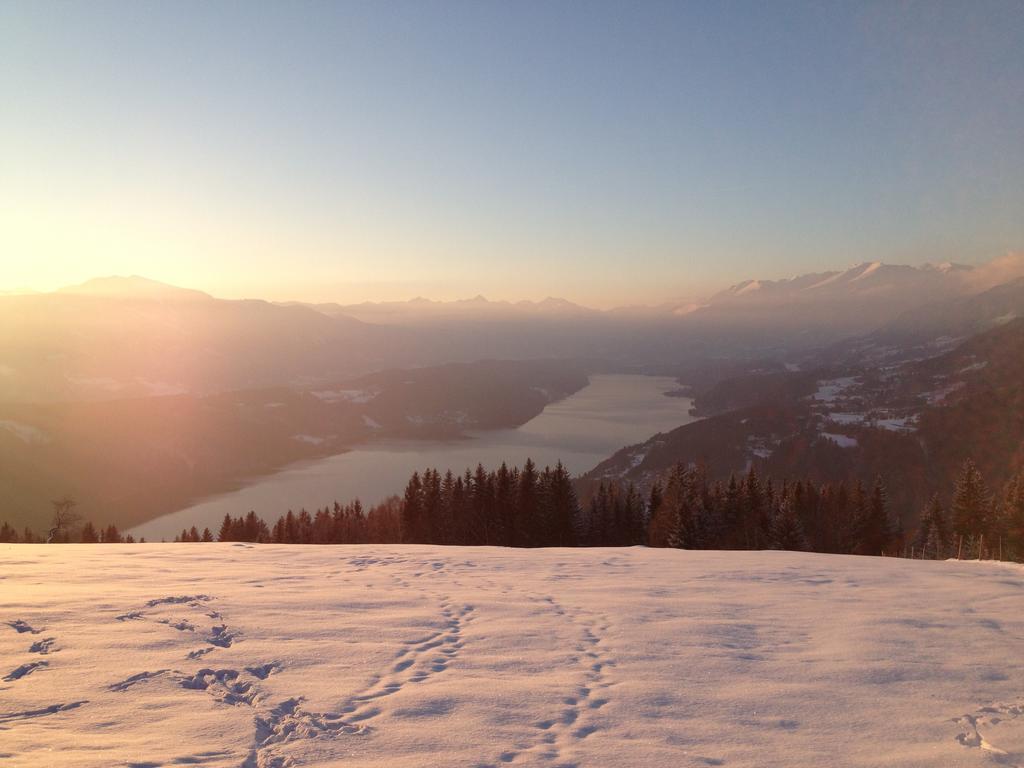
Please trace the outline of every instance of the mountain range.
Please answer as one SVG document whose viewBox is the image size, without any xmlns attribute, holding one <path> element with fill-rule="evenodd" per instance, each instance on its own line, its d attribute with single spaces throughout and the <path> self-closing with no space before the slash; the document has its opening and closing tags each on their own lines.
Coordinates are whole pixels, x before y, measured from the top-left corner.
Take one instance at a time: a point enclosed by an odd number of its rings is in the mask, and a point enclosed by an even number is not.
<svg viewBox="0 0 1024 768">
<path fill-rule="evenodd" d="M 877 346 L 902 333 L 957 335 L 1023 311 L 1024 255 L 1010 255 L 981 266 L 948 265 L 915 267 L 866 262 L 846 270 L 811 274 L 783 280 L 747 280 L 698 302 L 601 311 L 553 297 L 539 302 L 490 301 L 481 296 L 450 303 L 419 298 L 406 302 L 331 304 L 274 303 L 260 300 L 227 300 L 137 277 L 106 277 L 51 293 L 0 296 L 0 402 L 94 400 L 182 393 L 198 394 L 272 386 L 298 386 L 342 379 L 383 369 L 490 359 L 574 358 L 600 361 L 603 366 L 672 372 L 697 362 L 793 358 L 817 353 L 855 337 L 877 333 Z"/>
<path fill-rule="evenodd" d="M 897 501 L 907 510 L 967 453 L 975 453 L 996 478 L 1014 440 L 1024 439 L 1019 414 L 1024 307 L 1024 277 L 1015 274 L 1023 260 L 1011 256 L 978 268 L 956 265 L 908 267 L 872 263 L 780 281 L 744 281 L 699 303 L 600 311 L 552 298 L 539 302 L 435 301 L 313 305 L 225 299 L 136 277 L 104 278 L 46 294 L 0 296 L 0 451 L 6 455 L 0 486 L 24 502 L 21 518 L 45 508 L 46 494 L 63 484 L 120 520 L 135 519 L 298 459 L 324 455 L 377 436 L 457 435 L 461 430 L 522 423 L 555 396 L 583 386 L 588 372 L 671 373 L 697 397 L 697 410 L 705 419 L 624 449 L 581 480 L 582 485 L 608 477 L 648 483 L 673 462 L 705 460 L 719 473 L 759 463 L 777 476 L 866 477 L 895 466 L 910 478 Z M 93 477 L 105 477 L 109 487 L 93 488 Z M 985 444 L 1000 448 L 986 459 Z M 953 429 L 959 440 L 942 440 Z"/>
</svg>

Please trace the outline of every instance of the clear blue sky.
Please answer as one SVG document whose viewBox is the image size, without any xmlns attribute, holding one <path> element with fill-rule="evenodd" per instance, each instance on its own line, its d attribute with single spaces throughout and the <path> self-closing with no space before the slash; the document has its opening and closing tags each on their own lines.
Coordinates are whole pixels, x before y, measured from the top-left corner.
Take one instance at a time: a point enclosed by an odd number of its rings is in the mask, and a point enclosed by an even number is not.
<svg viewBox="0 0 1024 768">
<path fill-rule="evenodd" d="M 138 273 L 227 295 L 347 300 L 483 294 L 497 298 L 540 298 L 551 293 L 598 306 L 687 296 L 748 277 L 775 277 L 878 259 L 894 262 L 977 261 L 1024 248 L 1024 2 L 631 2 L 101 3 L 0 2 L 0 288 L 49 288 L 99 274 Z"/>
</svg>

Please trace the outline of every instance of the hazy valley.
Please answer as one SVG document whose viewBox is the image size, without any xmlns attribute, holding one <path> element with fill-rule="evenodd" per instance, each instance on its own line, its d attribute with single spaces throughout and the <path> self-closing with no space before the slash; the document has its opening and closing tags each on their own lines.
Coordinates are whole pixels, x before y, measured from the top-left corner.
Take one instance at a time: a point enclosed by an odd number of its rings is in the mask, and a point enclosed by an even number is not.
<svg viewBox="0 0 1024 768">
<path fill-rule="evenodd" d="M 679 392 L 693 395 L 698 423 L 682 426 L 689 418 L 653 427 L 635 446 L 611 445 L 577 483 L 584 499 L 596 480 L 633 481 L 644 493 L 676 463 L 703 462 L 715 478 L 757 467 L 768 476 L 804 476 L 820 482 L 894 475 L 909 479 L 893 486 L 893 503 L 901 525 L 912 531 L 925 500 L 941 490 L 962 460 L 973 457 L 998 487 L 1010 476 L 1024 432 L 1019 419 L 1024 303 L 1024 260 L 1010 256 L 980 267 L 895 267 L 874 263 L 782 281 L 747 281 L 689 307 L 669 306 L 598 311 L 555 300 L 533 303 L 468 301 L 312 306 L 224 300 L 138 278 L 108 278 L 49 294 L 0 297 L 0 393 L 0 483 L 6 490 L 2 517 L 17 528 L 46 526 L 49 499 L 71 494 L 86 516 L 125 528 L 186 507 L 299 462 L 338 454 L 363 444 L 392 440 L 438 440 L 521 426 L 602 372 L 675 376 Z M 523 461 L 521 456 L 500 457 L 484 451 L 467 465 Z M 329 501 L 360 496 L 340 481 Z M 282 509 L 260 508 L 268 518 L 302 502 L 275 499 Z"/>
</svg>

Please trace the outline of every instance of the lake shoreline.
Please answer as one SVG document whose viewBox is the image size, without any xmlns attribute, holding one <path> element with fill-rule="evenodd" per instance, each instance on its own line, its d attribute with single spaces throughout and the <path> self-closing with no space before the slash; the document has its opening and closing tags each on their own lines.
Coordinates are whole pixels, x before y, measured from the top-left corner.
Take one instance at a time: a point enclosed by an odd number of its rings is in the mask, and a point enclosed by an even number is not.
<svg viewBox="0 0 1024 768">
<path fill-rule="evenodd" d="M 169 539 L 192 525 L 217 529 L 224 514 L 239 515 L 252 511 L 269 520 L 291 509 L 295 511 L 358 498 L 365 504 L 373 504 L 402 491 L 410 473 L 431 466 L 460 472 L 481 462 L 519 464 L 529 456 L 540 466 L 561 459 L 573 476 L 583 474 L 623 446 L 691 421 L 688 399 L 664 396 L 679 385 L 675 379 L 631 374 L 595 374 L 583 388 L 547 404 L 538 415 L 512 428 L 462 432 L 457 435 L 417 438 L 384 436 L 351 444 L 341 451 L 333 451 L 292 462 L 273 472 L 233 483 L 234 487 L 205 496 L 186 507 L 141 522 L 129 529 L 133 536 L 150 540 Z"/>
</svg>

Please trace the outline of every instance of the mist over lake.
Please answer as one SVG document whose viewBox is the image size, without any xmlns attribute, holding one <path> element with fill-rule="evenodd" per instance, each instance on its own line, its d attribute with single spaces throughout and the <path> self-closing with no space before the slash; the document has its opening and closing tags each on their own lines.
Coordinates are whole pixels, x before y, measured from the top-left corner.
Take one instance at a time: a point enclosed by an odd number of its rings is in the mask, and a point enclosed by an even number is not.
<svg viewBox="0 0 1024 768">
<path fill-rule="evenodd" d="M 493 468 L 504 462 L 519 466 L 529 457 L 540 467 L 561 461 L 572 475 L 585 472 L 622 447 L 695 420 L 689 413 L 692 402 L 690 398 L 665 396 L 679 385 L 670 377 L 607 374 L 591 376 L 589 385 L 571 396 L 547 406 L 541 414 L 517 428 L 473 433 L 460 440 L 385 440 L 356 446 L 349 452 L 294 466 L 257 480 L 236 491 L 215 496 L 133 528 L 133 535 L 151 540 L 169 539 L 190 526 L 217 528 L 225 513 L 234 516 L 253 510 L 268 521 L 289 510 L 310 509 L 358 498 L 365 504 L 373 504 L 393 494 L 400 494 L 413 471 L 431 467 L 459 472 L 480 463 Z"/>
</svg>

